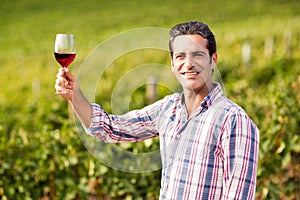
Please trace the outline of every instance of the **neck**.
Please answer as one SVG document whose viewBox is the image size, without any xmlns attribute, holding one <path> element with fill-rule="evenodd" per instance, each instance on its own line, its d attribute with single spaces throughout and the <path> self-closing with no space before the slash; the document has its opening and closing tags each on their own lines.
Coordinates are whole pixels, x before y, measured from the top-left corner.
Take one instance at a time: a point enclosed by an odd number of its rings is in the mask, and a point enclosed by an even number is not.
<svg viewBox="0 0 300 200">
<path fill-rule="evenodd" d="M 199 92 L 187 90 L 184 91 L 185 104 L 188 114 L 189 117 L 194 113 L 201 104 L 203 100 L 210 92 L 213 88 L 213 84 L 210 85 L 202 89 L 201 92 Z"/>
</svg>

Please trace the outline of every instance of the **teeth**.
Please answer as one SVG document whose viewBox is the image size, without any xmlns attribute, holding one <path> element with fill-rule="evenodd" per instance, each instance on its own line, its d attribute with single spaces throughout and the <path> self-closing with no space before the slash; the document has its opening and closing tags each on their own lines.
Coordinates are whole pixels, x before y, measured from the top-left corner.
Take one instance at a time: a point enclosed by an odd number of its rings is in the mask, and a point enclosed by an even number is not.
<svg viewBox="0 0 300 200">
<path fill-rule="evenodd" d="M 195 75 L 199 74 L 199 72 L 184 72 L 181 74 L 185 75 L 186 74 Z"/>
</svg>

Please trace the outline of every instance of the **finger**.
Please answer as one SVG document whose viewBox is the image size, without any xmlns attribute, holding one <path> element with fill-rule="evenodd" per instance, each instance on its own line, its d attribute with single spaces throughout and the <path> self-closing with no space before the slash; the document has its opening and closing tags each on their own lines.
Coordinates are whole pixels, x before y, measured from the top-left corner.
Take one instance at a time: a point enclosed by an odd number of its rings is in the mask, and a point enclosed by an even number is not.
<svg viewBox="0 0 300 200">
<path fill-rule="evenodd" d="M 65 73 L 68 69 L 69 68 L 65 68 L 61 67 L 59 69 L 59 73 Z"/>
<path fill-rule="evenodd" d="M 55 82 L 55 87 L 60 88 L 73 89 L 73 84 L 72 84 L 64 78 L 57 78 Z"/>
<path fill-rule="evenodd" d="M 75 82 L 76 80 L 75 76 L 73 76 L 68 68 L 60 68 L 56 76 L 58 77 L 56 78 L 62 77 L 68 80 L 69 81 Z"/>
<path fill-rule="evenodd" d="M 63 73 L 62 75 L 59 71 L 56 75 L 56 79 L 57 77 L 58 79 L 62 77 L 63 77 Z"/>
<path fill-rule="evenodd" d="M 65 82 L 63 78 L 57 78 L 55 82 L 55 84 L 60 86 L 64 85 L 64 81 Z"/>
<path fill-rule="evenodd" d="M 56 91 L 61 91 L 64 87 L 64 86 L 60 81 L 56 81 L 55 87 Z"/>
<path fill-rule="evenodd" d="M 74 82 L 76 81 L 75 75 L 74 77 L 70 72 L 68 68 L 65 72 L 65 76 L 69 81 Z"/>
<path fill-rule="evenodd" d="M 63 75 L 65 74 L 65 69 L 63 68 L 59 68 L 58 73 L 58 74 Z"/>
<path fill-rule="evenodd" d="M 55 88 L 57 92 L 61 92 L 63 88 L 59 83 L 56 83 L 55 86 Z"/>
<path fill-rule="evenodd" d="M 57 83 L 60 85 L 63 85 L 68 84 L 68 80 L 64 77 L 57 75 L 56 82 Z"/>
<path fill-rule="evenodd" d="M 65 77 L 65 72 L 63 70 L 59 70 L 59 71 L 56 75 L 57 78 L 61 77 Z"/>
</svg>

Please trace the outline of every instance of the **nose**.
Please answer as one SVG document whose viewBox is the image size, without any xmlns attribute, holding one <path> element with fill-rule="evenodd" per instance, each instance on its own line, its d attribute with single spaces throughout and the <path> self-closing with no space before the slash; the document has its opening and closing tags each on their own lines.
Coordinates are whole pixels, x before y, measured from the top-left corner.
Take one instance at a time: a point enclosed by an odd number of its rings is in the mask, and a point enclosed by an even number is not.
<svg viewBox="0 0 300 200">
<path fill-rule="evenodd" d="M 186 67 L 191 68 L 195 66 L 195 64 L 193 58 L 190 56 L 186 56 L 185 60 L 184 61 Z"/>
</svg>

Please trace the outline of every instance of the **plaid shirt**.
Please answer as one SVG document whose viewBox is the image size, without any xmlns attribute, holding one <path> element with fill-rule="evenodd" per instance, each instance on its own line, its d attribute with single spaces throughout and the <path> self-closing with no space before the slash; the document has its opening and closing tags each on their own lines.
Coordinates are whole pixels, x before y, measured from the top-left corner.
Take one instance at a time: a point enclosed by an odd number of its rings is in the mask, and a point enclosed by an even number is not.
<svg viewBox="0 0 300 200">
<path fill-rule="evenodd" d="M 160 195 L 160 199 L 174 200 L 193 199 L 224 199 L 254 199 L 255 195 L 257 162 L 258 162 L 259 132 L 256 126 L 242 109 L 223 95 L 223 92 L 219 84 L 215 84 L 215 88 L 203 100 L 200 107 L 188 119 L 184 101 L 183 94 L 174 94 L 167 96 L 153 104 L 139 110 L 134 110 L 119 116 L 107 114 L 101 107 L 96 104 L 92 104 L 92 120 L 89 128 L 86 129 L 88 133 L 106 142 L 116 142 L 125 141 L 134 142 L 157 136 L 160 136 L 160 149 L 162 161 L 162 175 Z"/>
</svg>

